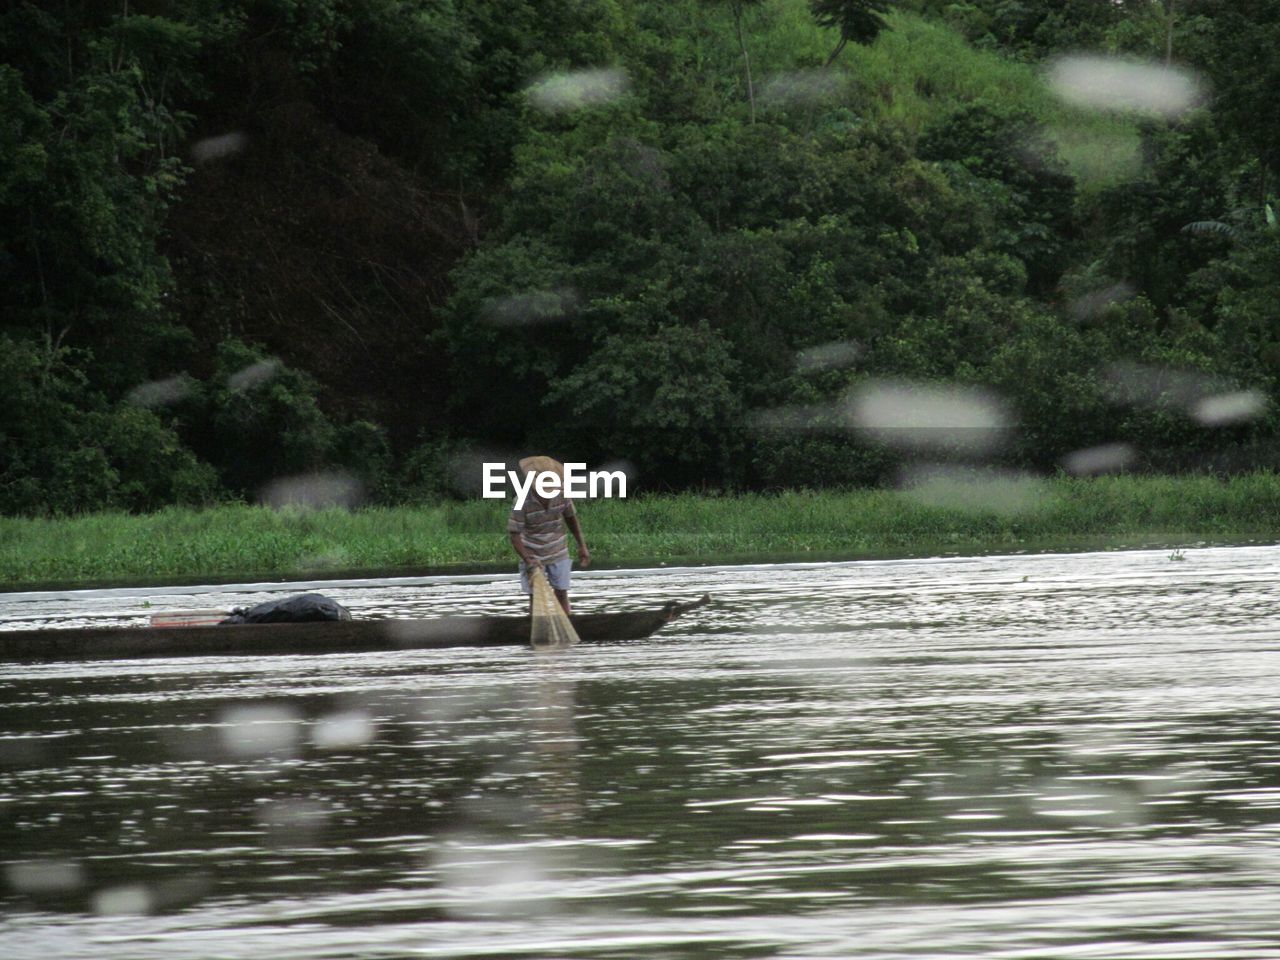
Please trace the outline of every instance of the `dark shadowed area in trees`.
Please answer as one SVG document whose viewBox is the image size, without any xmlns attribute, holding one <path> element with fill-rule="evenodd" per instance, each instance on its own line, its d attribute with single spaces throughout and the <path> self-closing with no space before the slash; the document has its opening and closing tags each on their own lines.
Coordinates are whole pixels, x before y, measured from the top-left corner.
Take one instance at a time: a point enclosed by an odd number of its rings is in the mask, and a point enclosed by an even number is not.
<svg viewBox="0 0 1280 960">
<path fill-rule="evenodd" d="M 896 483 L 911 459 L 1042 472 L 1236 470 L 1276 467 L 1280 359 L 1280 230 L 1275 203 L 1280 2 L 828 0 L 150 0 L 48 3 L 14 0 L 0 14 L 0 513 L 37 515 L 258 499 L 279 478 L 317 474 L 350 483 L 356 501 L 395 502 L 453 494 L 458 462 L 537 449 L 571 460 L 630 463 L 643 489 L 759 490 Z"/>
</svg>

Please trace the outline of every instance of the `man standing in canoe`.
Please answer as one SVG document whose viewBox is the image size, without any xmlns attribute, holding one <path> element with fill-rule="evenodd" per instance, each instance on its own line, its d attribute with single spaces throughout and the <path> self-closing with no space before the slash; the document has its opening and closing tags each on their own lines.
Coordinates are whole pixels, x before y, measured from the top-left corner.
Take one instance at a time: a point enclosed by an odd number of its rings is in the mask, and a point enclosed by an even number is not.
<svg viewBox="0 0 1280 960">
<path fill-rule="evenodd" d="M 558 601 L 566 614 L 571 613 L 569 595 L 571 562 L 567 547 L 566 525 L 576 540 L 580 565 L 584 568 L 589 565 L 591 556 L 572 502 L 563 493 L 564 467 L 559 461 L 545 456 L 523 458 L 518 465 L 526 477 L 533 474 L 533 481 L 523 507 L 513 509 L 507 527 L 511 543 L 520 560 L 519 569 L 523 591 L 533 597 L 528 571 L 532 567 L 542 567 Z M 545 500 L 537 494 L 537 474 L 550 473 L 558 477 L 559 491 L 553 496 Z"/>
</svg>

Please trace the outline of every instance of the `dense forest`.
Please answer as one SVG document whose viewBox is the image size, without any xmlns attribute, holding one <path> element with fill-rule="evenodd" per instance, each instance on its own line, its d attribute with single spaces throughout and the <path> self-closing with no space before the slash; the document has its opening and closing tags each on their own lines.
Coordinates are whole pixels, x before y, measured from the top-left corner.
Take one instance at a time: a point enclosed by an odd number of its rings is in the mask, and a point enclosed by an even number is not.
<svg viewBox="0 0 1280 960">
<path fill-rule="evenodd" d="M 1280 463 L 1280 238 L 1273 173 L 1280 161 L 1280 0 L 214 0 L 10 0 L 0 13 L 0 279 L 0 513 L 32 515 L 260 498 L 274 479 L 337 470 L 381 503 L 447 495 L 474 460 L 536 450 L 590 463 L 630 462 L 643 488 L 769 489 L 894 483 L 913 448 L 859 424 L 857 399 L 876 389 L 917 411 L 930 458 L 1027 470 L 1245 470 Z M 999 444 L 965 445 L 964 420 L 927 415 L 973 403 L 998 409 Z"/>
</svg>

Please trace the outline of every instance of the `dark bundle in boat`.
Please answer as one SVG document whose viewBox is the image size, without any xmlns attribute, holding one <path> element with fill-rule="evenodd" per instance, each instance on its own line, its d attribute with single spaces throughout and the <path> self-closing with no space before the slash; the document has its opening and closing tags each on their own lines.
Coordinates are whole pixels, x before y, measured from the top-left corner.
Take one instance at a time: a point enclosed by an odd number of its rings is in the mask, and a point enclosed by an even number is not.
<svg viewBox="0 0 1280 960">
<path fill-rule="evenodd" d="M 254 624 L 261 623 L 312 623 L 334 621 L 349 621 L 353 619 L 349 610 L 330 598 L 316 593 L 305 593 L 287 598 L 267 601 L 250 608 L 238 608 L 233 610 L 229 616 L 220 621 L 220 625 Z"/>
</svg>

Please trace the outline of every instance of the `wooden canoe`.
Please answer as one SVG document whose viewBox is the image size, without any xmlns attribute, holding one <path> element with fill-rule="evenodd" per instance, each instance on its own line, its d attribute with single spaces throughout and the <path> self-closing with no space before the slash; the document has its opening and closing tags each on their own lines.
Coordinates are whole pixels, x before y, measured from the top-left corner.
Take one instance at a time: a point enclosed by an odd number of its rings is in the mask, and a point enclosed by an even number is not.
<svg viewBox="0 0 1280 960">
<path fill-rule="evenodd" d="M 458 647 L 529 646 L 531 620 L 527 617 L 452 616 L 434 619 L 379 619 L 285 624 L 247 624 L 219 626 L 123 627 L 0 631 L 0 660 L 42 660 L 190 656 L 231 656 L 342 653 Z M 575 615 L 570 619 L 583 642 L 619 641 L 646 638 L 681 615 L 710 603 L 706 594 L 699 600 L 683 604 L 672 601 L 656 609 L 636 612 Z"/>
</svg>

